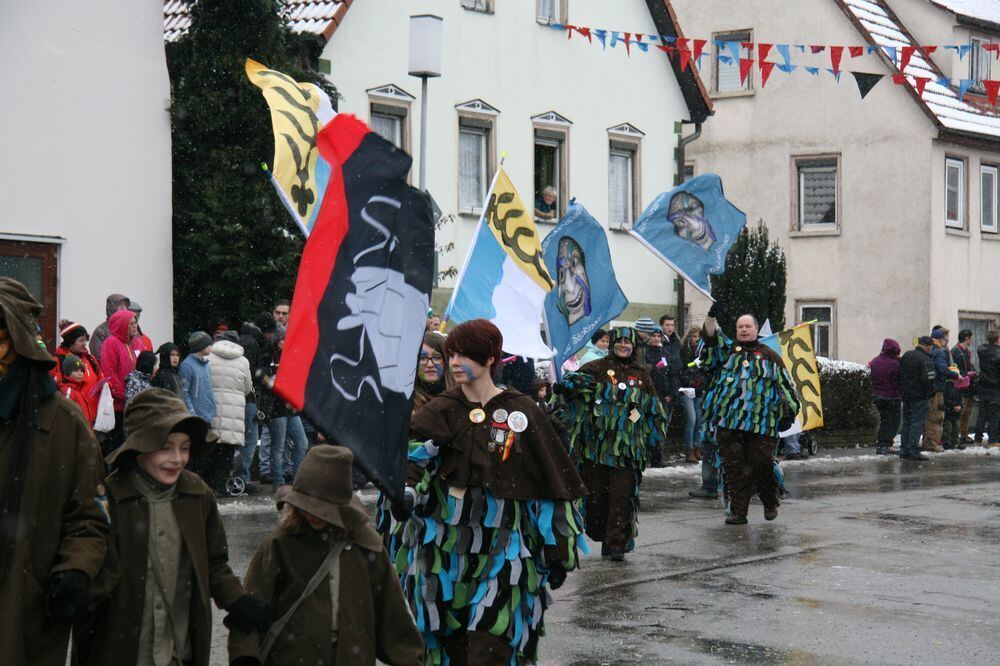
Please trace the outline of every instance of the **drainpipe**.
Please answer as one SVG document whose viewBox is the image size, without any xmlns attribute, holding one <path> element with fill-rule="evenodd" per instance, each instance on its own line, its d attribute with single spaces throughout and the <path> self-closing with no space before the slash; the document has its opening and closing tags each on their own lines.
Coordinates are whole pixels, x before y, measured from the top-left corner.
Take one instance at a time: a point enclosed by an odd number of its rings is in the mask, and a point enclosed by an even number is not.
<svg viewBox="0 0 1000 666">
<path fill-rule="evenodd" d="M 694 122 L 695 128 L 694 134 L 680 137 L 676 154 L 677 165 L 675 186 L 683 183 L 686 158 L 686 147 L 699 138 L 702 132 L 702 122 Z M 686 330 L 686 325 L 684 308 L 685 300 L 685 279 L 678 277 L 676 289 L 677 295 L 676 322 L 676 334 L 682 338 Z M 691 124 L 691 121 L 682 121 L 681 125 Z"/>
</svg>

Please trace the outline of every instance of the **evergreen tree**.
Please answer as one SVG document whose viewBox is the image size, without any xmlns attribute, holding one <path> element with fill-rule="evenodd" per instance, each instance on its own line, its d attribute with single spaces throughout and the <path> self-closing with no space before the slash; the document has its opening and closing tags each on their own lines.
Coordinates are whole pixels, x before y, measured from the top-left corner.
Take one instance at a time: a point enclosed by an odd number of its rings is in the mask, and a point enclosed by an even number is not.
<svg viewBox="0 0 1000 666">
<path fill-rule="evenodd" d="M 777 241 L 771 241 L 762 219 L 754 228 L 747 227 L 743 229 L 726 259 L 725 269 L 722 274 L 711 276 L 712 293 L 714 298 L 725 306 L 726 312 L 718 323 L 728 335 L 734 335 L 736 318 L 747 313 L 753 314 L 762 326 L 765 320 L 770 319 L 772 329 L 776 332 L 785 327 L 786 275 L 786 261 L 784 253 Z"/>
<path fill-rule="evenodd" d="M 174 323 L 176 340 L 185 341 L 190 331 L 204 329 L 219 318 L 234 326 L 270 308 L 276 298 L 290 297 L 304 239 L 258 166 L 273 159 L 273 138 L 269 110 L 259 90 L 245 76 L 245 59 L 249 57 L 301 80 L 310 80 L 332 90 L 321 76 L 298 67 L 296 54 L 303 52 L 303 40 L 289 33 L 276 0 L 198 0 L 191 5 L 191 28 L 186 35 L 166 49 L 172 89 Z"/>
</svg>

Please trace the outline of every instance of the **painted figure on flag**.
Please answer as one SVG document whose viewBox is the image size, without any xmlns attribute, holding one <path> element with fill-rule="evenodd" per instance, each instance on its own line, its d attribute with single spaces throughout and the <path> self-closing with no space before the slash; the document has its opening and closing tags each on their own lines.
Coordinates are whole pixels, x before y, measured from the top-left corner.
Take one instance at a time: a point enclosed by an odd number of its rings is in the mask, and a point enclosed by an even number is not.
<svg viewBox="0 0 1000 666">
<path fill-rule="evenodd" d="M 591 313 L 591 296 L 590 285 L 586 267 L 586 258 L 580 244 L 569 236 L 560 239 L 557 254 L 557 267 L 558 309 L 566 319 L 568 325 L 574 324 Z"/>
<path fill-rule="evenodd" d="M 671 198 L 668 209 L 668 220 L 673 224 L 675 233 L 680 237 L 697 245 L 709 252 L 716 239 L 711 223 L 705 216 L 704 206 L 699 198 L 688 192 L 679 192 Z"/>
</svg>

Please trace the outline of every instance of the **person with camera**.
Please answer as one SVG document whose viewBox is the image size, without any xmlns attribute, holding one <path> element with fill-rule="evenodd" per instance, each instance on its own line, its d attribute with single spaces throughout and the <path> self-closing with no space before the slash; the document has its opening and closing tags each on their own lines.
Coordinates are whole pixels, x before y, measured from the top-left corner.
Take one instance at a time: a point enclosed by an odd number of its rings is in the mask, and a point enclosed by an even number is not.
<svg viewBox="0 0 1000 666">
<path fill-rule="evenodd" d="M 736 319 L 736 340 L 728 339 L 718 331 L 717 317 L 723 312 L 719 302 L 713 304 L 703 325 L 702 338 L 705 344 L 702 354 L 702 365 L 711 377 L 703 408 L 705 423 L 714 428 L 717 442 L 722 459 L 725 489 L 728 496 L 728 515 L 724 522 L 731 525 L 746 524 L 751 495 L 756 491 L 764 507 L 765 520 L 775 520 L 779 506 L 777 481 L 773 470 L 774 452 L 778 434 L 791 426 L 799 409 L 799 405 L 792 380 L 780 356 L 758 340 L 759 325 L 753 315 L 745 314 Z"/>
</svg>

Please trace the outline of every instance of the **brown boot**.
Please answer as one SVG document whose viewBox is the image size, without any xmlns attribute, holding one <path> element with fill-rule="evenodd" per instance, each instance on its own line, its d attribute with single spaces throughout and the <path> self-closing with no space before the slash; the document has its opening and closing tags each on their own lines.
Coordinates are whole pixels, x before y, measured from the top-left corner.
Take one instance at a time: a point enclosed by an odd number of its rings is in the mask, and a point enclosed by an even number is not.
<svg viewBox="0 0 1000 666">
<path fill-rule="evenodd" d="M 702 452 L 700 448 L 695 448 L 697 449 L 692 449 L 696 457 L 698 462 L 702 461 Z"/>
<path fill-rule="evenodd" d="M 693 448 L 686 453 L 685 462 L 690 463 L 695 463 L 699 462 L 698 457 Z"/>
</svg>

